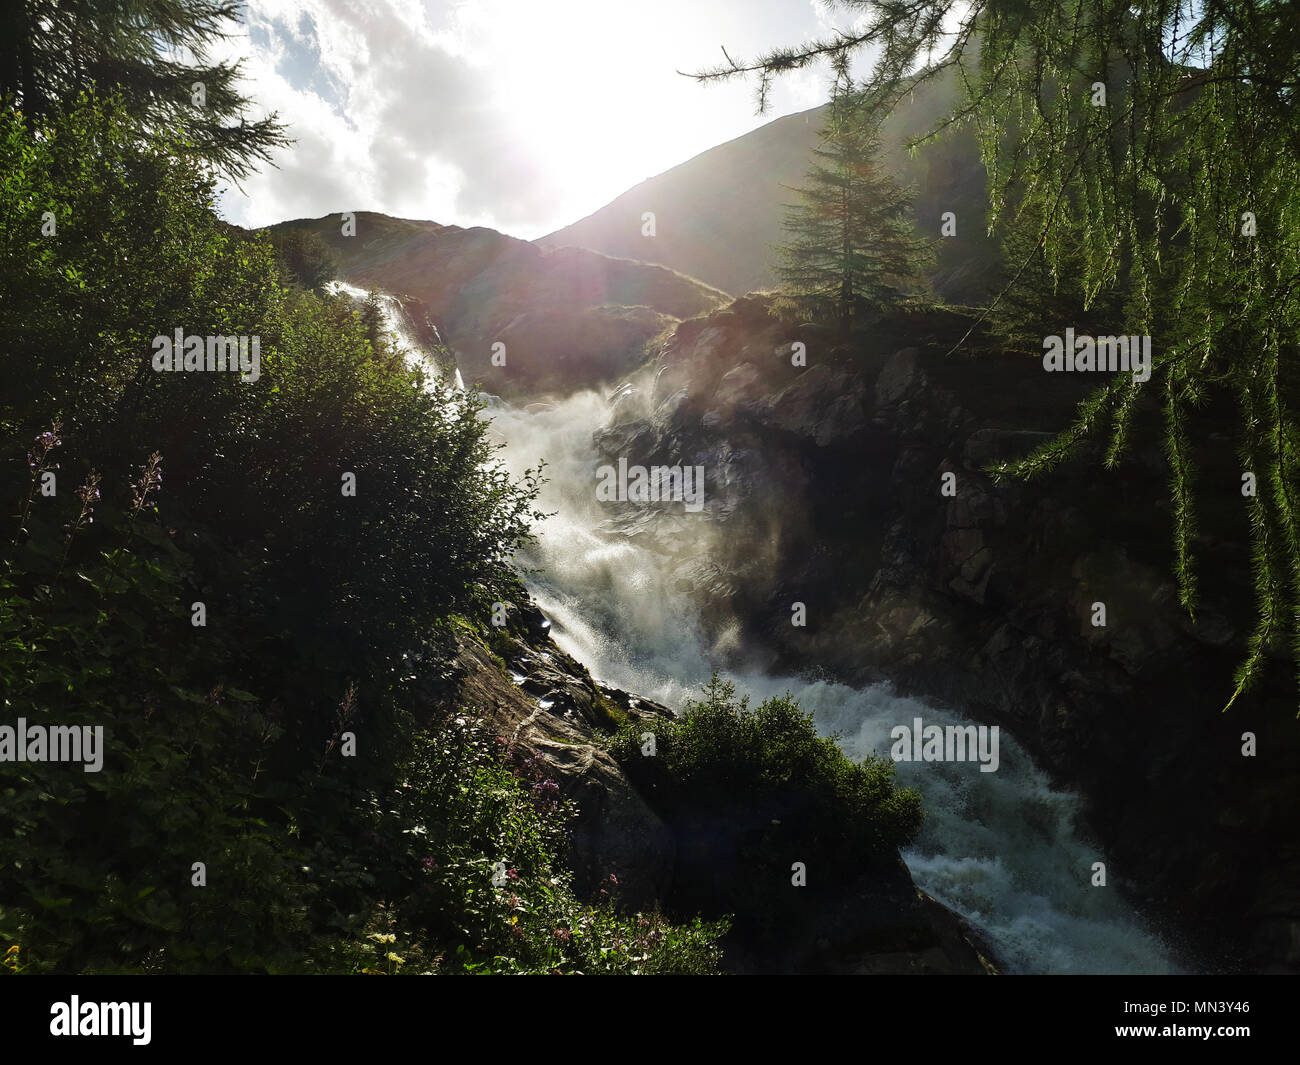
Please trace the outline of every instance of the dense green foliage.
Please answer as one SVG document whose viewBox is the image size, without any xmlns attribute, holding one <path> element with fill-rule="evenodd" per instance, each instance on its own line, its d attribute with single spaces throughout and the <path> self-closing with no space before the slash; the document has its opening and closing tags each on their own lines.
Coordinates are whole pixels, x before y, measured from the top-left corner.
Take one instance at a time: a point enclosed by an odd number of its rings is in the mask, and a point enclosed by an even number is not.
<svg viewBox="0 0 1300 1065">
<path fill-rule="evenodd" d="M 833 737 L 819 736 L 811 718 L 789 696 L 769 699 L 752 710 L 747 697 L 737 698 L 734 686 L 715 675 L 699 700 L 688 703 L 680 717 L 656 725 L 654 754 L 646 753 L 643 725 L 625 724 L 611 741 L 612 753 L 673 832 L 679 846 L 671 902 L 682 913 L 731 911 L 738 933 L 762 933 L 790 926 L 804 900 L 791 887 L 792 861 L 802 861 L 825 884 L 849 884 L 871 867 L 897 862 L 897 850 L 913 840 L 921 824 L 920 796 L 913 790 L 895 788 L 893 762 L 873 756 L 858 764 L 848 759 Z"/>
<path fill-rule="evenodd" d="M 310 289 L 318 289 L 338 275 L 338 260 L 332 249 L 314 232 L 297 229 L 278 229 L 268 231 L 269 238 L 285 268 L 287 280 Z"/>
<path fill-rule="evenodd" d="M 400 837 L 398 861 L 386 853 L 381 867 L 392 871 L 392 881 L 378 885 L 381 898 L 397 900 L 385 909 L 385 932 L 400 934 L 399 956 L 412 949 L 429 963 L 431 946 L 457 944 L 437 965 L 439 971 L 608 974 L 707 973 L 716 971 L 719 953 L 713 942 L 728 930 L 726 922 L 705 923 L 697 919 L 676 926 L 657 913 L 625 913 L 618 905 L 618 881 L 607 877 L 597 906 L 579 904 L 558 864 L 565 852 L 564 821 L 573 810 L 554 780 L 542 776 L 533 761 L 481 727 L 457 718 L 435 735 L 421 736 L 390 811 L 374 810 L 374 832 L 390 848 Z"/>
<path fill-rule="evenodd" d="M 1104 320 L 1106 335 L 1151 336 L 1154 366 L 1146 383 L 1119 372 L 1082 404 L 1073 425 L 1021 461 L 997 467 L 997 474 L 1031 477 L 1053 470 L 1090 438 L 1101 438 L 1108 467 L 1122 461 L 1139 415 L 1162 419 L 1170 474 L 1176 575 L 1185 609 L 1197 609 L 1198 446 L 1222 427 L 1206 415 L 1227 403 L 1239 408 L 1233 443 L 1242 472 L 1255 475 L 1259 493 L 1242 497 L 1239 483 L 1207 486 L 1211 498 L 1239 498 L 1250 519 L 1258 618 L 1227 704 L 1257 683 L 1270 657 L 1290 654 L 1300 672 L 1300 392 L 1296 340 L 1300 319 L 1300 114 L 1300 35 L 1296 35 L 1294 5 L 1273 0 L 1065 0 L 1027 3 L 1015 0 L 843 0 L 860 17 L 853 30 L 702 73 L 704 80 L 756 74 L 762 102 L 774 76 L 828 58 L 842 86 L 856 85 L 850 61 L 863 48 L 878 49 L 876 66 L 859 88 L 873 117 L 925 80 L 955 70 L 968 95 L 928 136 L 960 124 L 975 124 L 988 173 L 989 222 L 1009 240 L 1008 319 L 1043 336 Z M 1057 315 L 1076 307 L 1079 320 Z"/>
<path fill-rule="evenodd" d="M 547 784 L 469 728 L 417 715 L 416 691 L 438 683 L 455 617 L 487 618 L 490 603 L 518 592 L 506 564 L 528 531 L 536 478 L 513 483 L 495 464 L 476 396 L 431 387 L 370 332 L 348 302 L 285 283 L 273 246 L 222 224 L 212 211 L 212 178 L 193 170 L 183 144 L 141 132 L 122 108 L 83 102 L 40 125 L 8 110 L 0 124 L 0 494 L 7 527 L 0 535 L 0 724 L 102 726 L 105 758 L 98 773 L 76 762 L 0 761 L 0 946 L 8 971 L 708 971 L 718 930 L 581 906 L 560 874 L 566 809 Z M 260 337 L 260 374 L 155 371 L 152 338 L 183 333 Z M 498 862 L 519 878 L 510 889 L 491 883 Z M 193 884 L 194 862 L 206 864 L 206 887 Z M 356 495 L 341 491 L 345 473 L 356 474 Z"/>
<path fill-rule="evenodd" d="M 250 122 L 244 117 L 250 101 L 239 91 L 240 64 L 207 62 L 209 47 L 232 35 L 243 4 L 233 0 L 8 0 L 0 17 L 0 103 L 21 110 L 31 121 L 42 121 L 76 102 L 81 92 L 118 93 L 130 122 L 142 131 L 179 131 L 185 139 L 175 149 L 191 159 L 205 161 L 238 180 L 250 173 L 257 160 L 270 161 L 272 151 L 289 143 L 275 114 Z"/>
<path fill-rule="evenodd" d="M 776 270 L 784 292 L 780 305 L 786 312 L 817 321 L 836 321 L 846 331 L 864 313 L 921 286 L 920 275 L 928 256 L 928 245 L 915 236 L 908 214 L 910 195 L 884 172 L 878 160 L 880 148 L 876 126 L 856 120 L 852 100 L 838 95 L 832 102 L 826 127 L 822 131 L 824 147 L 813 150 L 816 161 L 800 194 L 800 202 L 787 207 L 785 225 L 789 240 L 780 247 Z"/>
</svg>

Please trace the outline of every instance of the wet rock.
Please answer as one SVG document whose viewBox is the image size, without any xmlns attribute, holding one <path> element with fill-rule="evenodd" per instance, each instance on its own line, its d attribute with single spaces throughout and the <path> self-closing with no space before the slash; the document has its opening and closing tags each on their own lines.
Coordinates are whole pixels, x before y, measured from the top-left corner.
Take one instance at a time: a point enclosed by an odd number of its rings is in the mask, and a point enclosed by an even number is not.
<svg viewBox="0 0 1300 1065">
<path fill-rule="evenodd" d="M 720 407 L 733 408 L 742 400 L 753 398 L 761 384 L 761 378 L 757 368 L 752 362 L 745 362 L 724 374 L 712 398 L 712 404 Z"/>
<path fill-rule="evenodd" d="M 917 393 L 925 387 L 926 377 L 919 364 L 919 348 L 909 347 L 898 351 L 886 362 L 875 383 L 876 403 L 878 408 L 889 408 L 895 406 L 908 396 Z"/>
<path fill-rule="evenodd" d="M 566 655 L 520 643 L 510 657 L 513 666 L 526 674 L 519 686 L 494 664 L 488 652 L 475 640 L 465 635 L 458 639 L 456 682 L 437 696 L 437 705 L 459 712 L 481 713 L 514 750 L 531 759 L 537 777 L 554 779 L 579 808 L 571 830 L 570 858 L 575 890 L 584 895 L 593 896 L 602 880 L 611 873 L 618 877 L 627 906 L 650 909 L 668 891 L 674 860 L 674 842 L 665 825 L 643 800 L 599 741 L 603 731 L 593 723 L 596 699 L 609 699 L 613 689 L 599 687 L 586 671 Z M 635 720 L 653 721 L 670 712 L 659 705 L 618 692 L 624 714 Z"/>
</svg>

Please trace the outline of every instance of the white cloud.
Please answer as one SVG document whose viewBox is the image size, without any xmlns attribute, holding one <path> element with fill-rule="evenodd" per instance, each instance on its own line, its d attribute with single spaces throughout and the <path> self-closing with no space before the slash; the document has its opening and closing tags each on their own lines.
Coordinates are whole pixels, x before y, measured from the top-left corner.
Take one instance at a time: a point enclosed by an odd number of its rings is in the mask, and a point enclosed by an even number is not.
<svg viewBox="0 0 1300 1065">
<path fill-rule="evenodd" d="M 261 225 L 287 218 L 363 209 L 466 225 L 488 225 L 525 237 L 538 236 L 597 209 L 627 187 L 782 114 L 818 105 L 827 93 L 825 71 L 798 71 L 779 82 L 770 114 L 756 117 L 752 82 L 703 86 L 676 73 L 715 65 L 724 44 L 739 59 L 819 32 L 817 12 L 785 0 L 659 0 L 652 6 L 631 6 L 624 0 L 480 0 L 423 4 L 413 0 L 268 0 L 248 8 L 248 23 L 227 54 L 245 59 L 246 87 L 259 115 L 277 110 L 298 143 L 277 156 L 278 170 L 268 167 L 222 197 L 225 214 L 243 225 Z"/>
</svg>

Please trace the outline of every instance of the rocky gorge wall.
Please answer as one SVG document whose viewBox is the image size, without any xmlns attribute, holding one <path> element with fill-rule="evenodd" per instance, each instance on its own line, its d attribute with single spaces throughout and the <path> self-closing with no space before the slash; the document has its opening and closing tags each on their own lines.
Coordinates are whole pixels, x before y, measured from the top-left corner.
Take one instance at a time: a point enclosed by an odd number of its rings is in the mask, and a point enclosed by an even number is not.
<svg viewBox="0 0 1300 1065">
<path fill-rule="evenodd" d="M 1192 969 L 1300 970 L 1300 855 L 1294 799 L 1300 779 L 1294 689 L 1280 657 L 1262 689 L 1221 713 L 1254 616 L 1240 472 L 1221 412 L 1212 411 L 1202 453 L 1202 606 L 1193 622 L 1181 608 L 1171 575 L 1169 490 L 1156 417 L 1135 435 L 1131 455 L 1114 470 L 1101 469 L 1099 444 L 1041 482 L 995 484 L 984 469 L 994 461 L 1019 457 L 1068 423 L 1075 404 L 1096 385 L 1095 375 L 1044 374 L 1038 354 L 1000 351 L 979 334 L 959 354 L 947 355 L 973 322 L 959 311 L 897 311 L 869 324 L 850 342 L 773 319 L 762 296 L 680 325 L 651 368 L 632 379 L 595 444 L 609 458 L 650 465 L 699 464 L 706 468 L 706 511 L 695 516 L 626 505 L 610 529 L 660 550 L 682 589 L 697 597 L 732 667 L 828 676 L 856 685 L 887 678 L 902 692 L 940 699 L 1013 734 L 1057 780 L 1087 796 L 1089 821 L 1112 877 L 1135 886 L 1136 904 L 1185 936 Z M 684 520 L 707 521 L 710 535 L 684 535 Z M 791 624 L 796 602 L 805 605 L 806 626 Z M 955 474 L 955 495 L 942 495 L 943 474 Z M 1242 756 L 1246 732 L 1254 734 L 1257 754 Z M 1095 603 L 1105 603 L 1106 625 L 1094 625 Z"/>
</svg>

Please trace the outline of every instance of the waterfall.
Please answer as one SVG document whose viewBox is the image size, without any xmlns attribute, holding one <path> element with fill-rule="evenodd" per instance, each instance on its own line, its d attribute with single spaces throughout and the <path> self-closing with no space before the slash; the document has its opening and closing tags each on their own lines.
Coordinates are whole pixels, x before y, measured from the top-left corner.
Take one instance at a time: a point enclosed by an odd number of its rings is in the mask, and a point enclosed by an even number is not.
<svg viewBox="0 0 1300 1065">
<path fill-rule="evenodd" d="M 434 389 L 444 378 L 444 370 L 439 361 L 426 351 L 409 316 L 398 299 L 386 293 L 369 291 L 346 282 L 335 280 L 326 284 L 328 292 L 347 297 L 360 306 L 373 297 L 378 301 L 384 329 L 411 365 L 424 373 L 427 388 Z M 454 368 L 452 382 L 457 390 L 464 390 L 464 382 L 459 368 Z M 440 344 L 442 340 L 434 326 L 434 332 Z"/>
<path fill-rule="evenodd" d="M 1115 887 L 1122 874 L 1075 824 L 1083 803 L 1076 794 L 1056 789 L 1018 743 L 1002 733 L 998 771 L 983 773 L 978 762 L 898 762 L 897 781 L 920 791 L 927 819 L 918 840 L 903 855 L 918 886 L 974 923 L 990 941 L 1007 971 L 1027 973 L 1158 973 L 1178 971 L 1171 948 L 1143 922 Z M 552 622 L 553 640 L 604 682 L 679 708 L 711 676 L 710 649 L 688 593 L 678 589 L 673 567 L 657 552 L 611 534 L 594 491 L 596 467 L 604 460 L 593 450 L 592 433 L 607 421 L 610 405 L 608 398 L 589 392 L 522 410 L 497 401 L 482 413 L 503 448 L 499 459 L 515 477 L 545 458 L 548 480 L 541 492 L 538 509 L 555 514 L 538 525 L 535 542 L 521 557 L 530 593 Z M 958 710 L 896 695 L 884 684 L 857 690 L 837 683 L 753 674 L 728 675 L 752 703 L 788 692 L 809 712 L 822 734 L 838 733 L 845 753 L 856 759 L 872 752 L 889 756 L 891 728 L 921 718 L 929 725 L 972 725 Z M 694 536 L 705 551 L 712 535 L 706 514 L 687 515 L 681 536 Z M 1091 886 L 1093 862 L 1107 863 L 1108 887 Z"/>
</svg>

